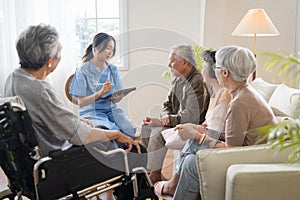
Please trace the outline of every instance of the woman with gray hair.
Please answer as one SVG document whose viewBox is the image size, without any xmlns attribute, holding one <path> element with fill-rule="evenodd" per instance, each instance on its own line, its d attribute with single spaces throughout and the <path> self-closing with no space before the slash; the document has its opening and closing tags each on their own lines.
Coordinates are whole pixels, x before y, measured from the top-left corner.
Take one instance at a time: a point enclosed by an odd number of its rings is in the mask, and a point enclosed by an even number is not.
<svg viewBox="0 0 300 200">
<path fill-rule="evenodd" d="M 227 69 L 230 73 L 231 71 L 230 75 L 233 80 L 237 82 L 245 82 L 250 74 L 252 74 L 256 69 L 256 61 L 255 57 L 251 51 L 245 48 L 240 47 L 236 46 L 231 46 L 233 47 L 225 47 L 219 50 L 216 55 L 217 58 L 216 69 Z M 230 56 L 227 58 L 225 57 Z M 248 67 L 243 67 L 246 66 Z"/>
<path fill-rule="evenodd" d="M 245 134 L 248 130 L 255 129 L 260 127 L 277 123 L 276 119 L 271 109 L 265 101 L 247 82 L 247 78 L 256 69 L 256 60 L 251 51 L 245 48 L 237 46 L 227 46 L 218 50 L 216 54 L 216 76 L 219 83 L 229 90 L 232 96 L 232 99 L 228 107 L 225 125 L 225 141 L 219 140 L 219 135 L 214 131 L 209 130 L 205 133 L 197 132 L 192 133 L 185 130 L 184 126 L 178 130 L 182 138 L 191 137 L 198 141 L 198 143 L 209 147 L 210 148 L 228 148 L 238 146 L 244 146 L 253 145 L 259 143 L 264 143 L 267 141 L 261 141 L 260 139 L 262 135 L 258 133 L 252 134 Z M 173 198 L 174 200 L 189 199 L 196 199 L 199 192 L 199 182 L 195 154 L 191 154 L 185 157 L 177 187 Z"/>
</svg>

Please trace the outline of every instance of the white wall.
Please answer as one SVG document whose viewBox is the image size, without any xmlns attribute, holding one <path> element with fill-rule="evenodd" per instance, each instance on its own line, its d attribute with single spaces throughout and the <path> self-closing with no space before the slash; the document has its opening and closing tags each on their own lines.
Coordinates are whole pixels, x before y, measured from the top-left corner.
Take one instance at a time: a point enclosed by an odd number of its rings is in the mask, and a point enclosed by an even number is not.
<svg viewBox="0 0 300 200">
<path fill-rule="evenodd" d="M 298 56 L 300 56 L 300 1 L 298 0 L 297 0 L 296 5 L 297 9 L 296 14 L 296 19 L 295 24 L 296 26 L 295 30 L 296 28 L 295 42 L 294 51 L 297 52 L 298 52 Z M 299 87 L 300 89 L 300 86 Z"/>
<path fill-rule="evenodd" d="M 128 23 L 127 21 L 128 31 L 127 35 L 129 50 L 126 55 L 128 57 L 129 71 L 121 71 L 121 73 L 125 86 L 137 86 L 137 91 L 132 93 L 119 104 L 128 114 L 133 123 L 138 126 L 141 124 L 143 118 L 148 115 L 157 116 L 166 97 L 170 84 L 169 80 L 162 79 L 161 74 L 167 69 L 168 55 L 170 47 L 176 44 L 185 43 L 195 43 L 202 44 L 206 47 L 218 48 L 225 45 L 240 45 L 253 49 L 253 38 L 231 36 L 232 32 L 249 8 L 264 8 L 281 34 L 276 37 L 265 37 L 257 38 L 257 46 L 258 54 L 260 51 L 279 52 L 293 52 L 294 48 L 295 28 L 295 24 L 296 0 L 204 0 L 128 0 L 127 5 Z M 274 72 L 265 72 L 262 67 L 264 59 L 258 55 L 258 75 L 269 81 L 278 82 L 279 79 L 274 80 Z M 62 97 L 65 96 L 62 85 L 54 85 Z M 70 103 L 68 106 L 76 110 Z M 52 75 L 60 74 L 61 70 Z M 204 22 L 202 16 L 206 16 Z M 205 7 L 205 12 L 201 9 Z M 202 23 L 204 28 L 200 27 Z"/>
<path fill-rule="evenodd" d="M 284 1 L 280 0 L 224 0 L 206 0 L 206 9 L 204 33 L 204 45 L 208 47 L 218 48 L 224 45 L 240 45 L 253 50 L 254 43 L 253 37 L 240 37 L 231 35 L 232 32 L 249 9 L 256 8 L 263 8 L 267 13 L 280 33 L 280 35 L 273 37 L 257 37 L 257 49 L 258 71 L 257 75 L 271 82 L 281 82 L 280 78 L 275 78 L 274 71 L 270 72 L 266 72 L 263 68 L 263 65 L 266 58 L 259 55 L 262 52 L 268 52 L 281 53 L 286 52 L 290 53 L 294 51 L 295 33 L 296 24 L 295 17 L 297 7 L 296 6 L 296 0 L 288 0 Z"/>
<path fill-rule="evenodd" d="M 274 72 L 265 72 L 263 65 L 265 59 L 258 54 L 263 51 L 274 52 L 293 52 L 294 49 L 296 0 L 216 0 L 128 0 L 128 40 L 129 50 L 128 54 L 129 64 L 129 71 L 122 72 L 124 84 L 130 86 L 137 86 L 137 91 L 125 98 L 120 104 L 125 110 L 136 126 L 140 125 L 142 119 L 148 115 L 157 116 L 165 99 L 170 84 L 168 80 L 164 80 L 161 76 L 162 72 L 166 70 L 169 48 L 176 44 L 197 42 L 195 43 L 202 44 L 206 47 L 219 48 L 225 45 L 241 45 L 253 50 L 253 37 L 240 37 L 232 36 L 231 33 L 248 10 L 252 8 L 264 8 L 279 31 L 281 35 L 274 37 L 257 37 L 258 71 L 257 75 L 271 82 L 280 82 L 280 79 L 274 77 Z M 205 22 L 200 18 L 205 15 Z M 204 28 L 200 29 L 203 22 Z M 205 12 L 201 9 L 205 7 Z"/>
<path fill-rule="evenodd" d="M 137 87 L 137 91 L 134 92 L 120 102 L 120 106 L 127 112 L 129 117 L 136 126 L 140 126 L 144 117 L 149 116 L 157 117 L 161 111 L 163 101 L 165 100 L 170 86 L 170 80 L 163 79 L 161 75 L 164 71 L 169 70 L 167 66 L 168 62 L 169 49 L 173 46 L 177 44 L 187 43 L 192 45 L 195 43 L 199 44 L 201 40 L 200 33 L 200 6 L 201 2 L 198 0 L 190 0 L 186 1 L 180 0 L 128 0 L 128 34 L 127 32 L 129 50 L 126 55 L 128 55 L 129 71 L 122 71 L 121 73 L 124 85 Z"/>
</svg>

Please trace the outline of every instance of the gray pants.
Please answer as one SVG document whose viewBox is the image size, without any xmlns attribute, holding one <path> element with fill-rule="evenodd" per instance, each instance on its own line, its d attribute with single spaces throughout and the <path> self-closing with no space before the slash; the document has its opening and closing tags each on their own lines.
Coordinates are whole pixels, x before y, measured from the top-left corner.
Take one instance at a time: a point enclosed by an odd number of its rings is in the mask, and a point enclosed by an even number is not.
<svg viewBox="0 0 300 200">
<path fill-rule="evenodd" d="M 163 167 L 163 163 L 168 149 L 165 145 L 165 141 L 162 136 L 161 131 L 162 131 L 168 128 L 162 127 L 152 127 L 142 125 L 141 136 L 141 140 L 143 145 L 147 148 L 148 154 L 148 160 L 147 169 L 152 171 L 161 169 Z"/>
</svg>

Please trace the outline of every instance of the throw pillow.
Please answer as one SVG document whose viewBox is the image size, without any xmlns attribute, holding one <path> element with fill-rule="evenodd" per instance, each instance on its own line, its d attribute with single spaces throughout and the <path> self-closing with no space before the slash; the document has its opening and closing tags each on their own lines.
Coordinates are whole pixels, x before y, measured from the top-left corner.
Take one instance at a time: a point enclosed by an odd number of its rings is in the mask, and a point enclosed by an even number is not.
<svg viewBox="0 0 300 200">
<path fill-rule="evenodd" d="M 278 84 L 272 84 L 267 82 L 261 78 L 256 78 L 250 85 L 256 90 L 257 90 L 260 95 L 268 102 L 276 88 L 277 88 Z"/>
<path fill-rule="evenodd" d="M 269 104 L 273 110 L 274 114 L 277 116 L 281 116 L 285 115 L 286 116 L 293 117 L 297 106 L 300 106 L 300 101 L 298 100 L 298 96 L 293 94 L 300 94 L 300 90 L 295 89 L 287 86 L 283 84 L 280 84 L 275 90 L 269 101 Z"/>
</svg>

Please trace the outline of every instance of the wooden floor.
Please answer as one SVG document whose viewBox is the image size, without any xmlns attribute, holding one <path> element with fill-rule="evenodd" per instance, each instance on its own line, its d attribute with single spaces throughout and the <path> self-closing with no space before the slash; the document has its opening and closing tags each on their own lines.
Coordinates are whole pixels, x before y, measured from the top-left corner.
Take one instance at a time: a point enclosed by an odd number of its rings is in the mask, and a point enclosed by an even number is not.
<svg viewBox="0 0 300 200">
<path fill-rule="evenodd" d="M 164 166 L 162 170 L 163 175 L 168 179 L 170 179 L 172 175 L 173 171 L 173 151 L 171 150 L 170 149 L 167 153 L 166 158 L 164 162 Z M 0 169 L 0 192 L 7 188 L 7 179 L 1 168 Z M 100 198 L 104 200 L 111 200 L 113 199 L 111 193 L 105 193 L 101 195 L 100 194 Z M 22 198 L 25 200 L 28 198 Z"/>
</svg>

